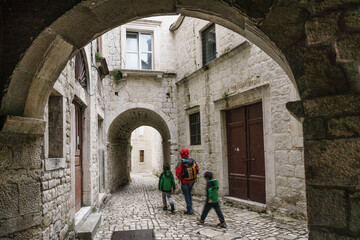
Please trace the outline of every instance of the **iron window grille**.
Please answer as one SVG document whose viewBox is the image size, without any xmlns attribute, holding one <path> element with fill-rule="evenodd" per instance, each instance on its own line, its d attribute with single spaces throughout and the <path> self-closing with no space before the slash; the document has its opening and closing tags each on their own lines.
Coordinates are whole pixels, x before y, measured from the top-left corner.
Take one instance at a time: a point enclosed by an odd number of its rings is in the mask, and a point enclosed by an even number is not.
<svg viewBox="0 0 360 240">
<path fill-rule="evenodd" d="M 199 145 L 201 144 L 201 140 L 200 121 L 200 112 L 196 113 L 189 115 L 190 133 L 190 145 Z"/>
</svg>

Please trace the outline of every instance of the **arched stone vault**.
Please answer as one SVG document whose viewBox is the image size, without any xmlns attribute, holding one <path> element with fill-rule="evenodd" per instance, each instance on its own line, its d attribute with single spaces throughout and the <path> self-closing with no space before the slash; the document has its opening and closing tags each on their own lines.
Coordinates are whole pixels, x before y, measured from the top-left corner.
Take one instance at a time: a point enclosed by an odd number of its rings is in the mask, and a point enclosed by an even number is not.
<svg viewBox="0 0 360 240">
<path fill-rule="evenodd" d="M 129 167 L 130 157 L 130 143 L 131 133 L 137 128 L 141 126 L 150 126 L 156 129 L 160 134 L 162 138 L 164 162 L 171 164 L 171 149 L 170 151 L 171 135 L 170 130 L 167 122 L 157 113 L 151 110 L 143 108 L 133 108 L 125 111 L 120 114 L 112 121 L 107 133 L 108 139 L 108 149 L 106 183 L 107 187 L 110 191 L 114 191 L 121 185 L 127 183 L 130 179 L 130 171 Z"/>
<path fill-rule="evenodd" d="M 270 0 L 266 1 L 252 0 L 200 0 L 196 1 L 184 0 L 148 0 L 70 1 L 30 2 L 5 0 L 1 2 L 2 9 L 0 86 L 1 98 L 0 114 L 3 118 L 9 115 L 42 119 L 45 105 L 53 85 L 67 61 L 88 42 L 105 32 L 124 23 L 147 16 L 180 13 L 184 15 L 206 19 L 222 25 L 241 34 L 256 44 L 273 58 L 296 82 L 302 101 L 288 104 L 288 108 L 297 116 L 304 119 L 304 144 L 310 235 L 312 239 L 348 238 L 360 236 L 359 211 L 359 154 L 360 76 L 359 72 L 360 60 L 360 3 L 356 0 L 339 1 L 335 0 L 314 1 L 310 0 Z M 2 131 L 11 131 L 11 121 L 9 117 Z M 17 131 L 29 132 L 16 126 Z M 333 206 L 334 201 L 338 207 Z"/>
<path fill-rule="evenodd" d="M 31 117 L 41 117 L 49 92 L 68 59 L 94 38 L 115 27 L 138 18 L 155 15 L 181 13 L 185 15 L 206 19 L 222 25 L 243 35 L 261 48 L 280 64 L 292 79 L 292 71 L 303 99 L 342 93 L 360 92 L 359 67 L 360 54 L 358 49 L 359 37 L 359 20 L 356 15 L 360 5 L 354 1 L 339 3 L 335 1 L 326 1 L 322 2 L 274 0 L 264 1 L 251 0 L 243 1 L 222 1 L 218 0 L 204 1 L 170 1 L 166 0 L 148 1 L 141 0 L 131 1 L 92 1 L 88 0 L 69 3 L 53 3 L 46 6 L 41 3 L 27 4 L 5 1 L 4 5 L 5 13 L 3 47 L 3 52 L 1 73 L 1 115 L 17 115 Z M 29 19 L 33 20 L 34 24 L 26 24 Z M 291 70 L 286 62 L 290 63 Z"/>
</svg>

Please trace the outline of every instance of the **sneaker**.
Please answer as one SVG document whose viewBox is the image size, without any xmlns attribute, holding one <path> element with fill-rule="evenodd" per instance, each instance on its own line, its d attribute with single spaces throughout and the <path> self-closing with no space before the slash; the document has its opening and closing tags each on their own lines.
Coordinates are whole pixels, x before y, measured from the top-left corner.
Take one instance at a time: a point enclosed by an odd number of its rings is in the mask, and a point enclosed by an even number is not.
<svg viewBox="0 0 360 240">
<path fill-rule="evenodd" d="M 217 227 L 226 228 L 227 228 L 227 226 L 225 222 L 217 224 Z"/>
<path fill-rule="evenodd" d="M 204 224 L 204 220 L 203 220 L 199 218 L 198 217 L 197 221 L 198 219 L 197 224 L 202 225 L 200 224 Z"/>
<path fill-rule="evenodd" d="M 165 206 L 164 205 L 163 210 L 167 210 L 167 206 Z"/>
</svg>

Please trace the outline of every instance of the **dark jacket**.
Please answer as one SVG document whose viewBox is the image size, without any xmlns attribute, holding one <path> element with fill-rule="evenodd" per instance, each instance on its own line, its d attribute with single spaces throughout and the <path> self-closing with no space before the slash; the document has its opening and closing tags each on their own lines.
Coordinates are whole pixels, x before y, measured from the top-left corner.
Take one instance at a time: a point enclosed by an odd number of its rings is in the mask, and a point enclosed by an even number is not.
<svg viewBox="0 0 360 240">
<path fill-rule="evenodd" d="M 219 201 L 218 196 L 218 191 L 219 187 L 218 182 L 215 178 L 214 180 L 211 180 L 207 181 L 206 189 L 207 195 L 207 203 L 210 200 L 212 200 L 213 203 L 217 203 Z"/>
<path fill-rule="evenodd" d="M 172 189 L 175 190 L 175 183 L 173 175 L 170 170 L 166 170 L 160 175 L 159 180 L 159 185 L 158 189 L 165 192 L 171 192 Z"/>
</svg>

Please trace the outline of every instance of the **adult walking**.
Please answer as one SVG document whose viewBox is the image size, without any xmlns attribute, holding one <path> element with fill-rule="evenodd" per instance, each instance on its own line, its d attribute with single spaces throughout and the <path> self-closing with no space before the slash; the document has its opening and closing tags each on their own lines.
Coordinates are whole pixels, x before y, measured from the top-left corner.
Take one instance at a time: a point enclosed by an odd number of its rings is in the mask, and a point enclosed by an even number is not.
<svg viewBox="0 0 360 240">
<path fill-rule="evenodd" d="M 189 157 L 189 150 L 186 148 L 184 148 L 180 151 L 181 159 L 178 163 L 176 170 L 176 175 L 179 180 L 180 180 L 181 184 L 181 188 L 183 192 L 185 199 L 187 207 L 187 210 L 183 213 L 192 215 L 193 214 L 192 203 L 192 199 L 191 190 L 193 186 L 196 179 L 196 177 L 199 171 L 199 168 L 195 160 Z"/>
</svg>

